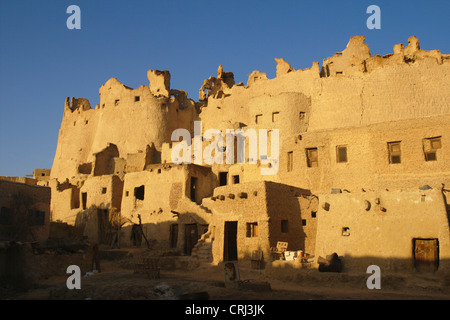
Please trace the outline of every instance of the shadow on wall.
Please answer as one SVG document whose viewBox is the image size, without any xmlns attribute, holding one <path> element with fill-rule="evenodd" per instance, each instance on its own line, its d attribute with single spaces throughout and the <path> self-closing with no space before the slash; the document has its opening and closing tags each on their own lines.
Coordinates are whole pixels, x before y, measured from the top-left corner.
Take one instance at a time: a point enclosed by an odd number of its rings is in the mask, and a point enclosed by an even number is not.
<svg viewBox="0 0 450 320">
<path fill-rule="evenodd" d="M 0 249 L 0 291 L 2 287 L 6 287 L 9 285 L 13 285 L 15 289 L 20 290 L 29 287 L 30 283 L 31 283 L 30 278 L 26 276 L 25 263 L 26 260 L 24 247 L 17 244 L 13 244 L 6 248 Z"/>
<path fill-rule="evenodd" d="M 132 247 L 141 248 L 148 248 L 156 250 L 167 250 L 177 254 L 190 255 L 192 250 L 199 241 L 202 235 L 207 232 L 209 227 L 207 221 L 195 214 L 189 212 L 177 215 L 170 211 L 163 211 L 158 213 L 157 219 L 162 221 L 138 224 L 138 223 L 124 226 L 120 230 L 118 243 L 120 248 L 128 248 Z"/>
<path fill-rule="evenodd" d="M 75 236 L 88 236 L 89 242 L 101 244 L 113 248 L 147 248 L 161 250 L 170 250 L 177 251 L 181 254 L 190 255 L 192 250 L 202 236 L 208 229 L 208 222 L 194 213 L 187 212 L 182 214 L 164 210 L 154 213 L 141 213 L 141 219 L 148 221 L 149 217 L 156 222 L 141 223 L 122 217 L 119 211 L 113 207 L 101 205 L 99 206 L 92 205 L 91 207 L 78 213 L 76 218 L 74 230 Z"/>
<path fill-rule="evenodd" d="M 75 221 L 75 236 L 87 236 L 89 240 L 95 243 L 108 245 L 111 243 L 113 234 L 118 225 L 116 224 L 122 222 L 117 220 L 118 216 L 120 219 L 120 214 L 116 208 L 111 206 L 111 204 L 103 204 L 103 203 L 97 206 L 93 205 L 86 209 L 78 212 Z"/>
<path fill-rule="evenodd" d="M 450 189 L 448 189 L 442 188 L 442 193 L 444 200 L 444 202 L 446 207 L 447 217 L 448 224 L 450 225 Z"/>
</svg>

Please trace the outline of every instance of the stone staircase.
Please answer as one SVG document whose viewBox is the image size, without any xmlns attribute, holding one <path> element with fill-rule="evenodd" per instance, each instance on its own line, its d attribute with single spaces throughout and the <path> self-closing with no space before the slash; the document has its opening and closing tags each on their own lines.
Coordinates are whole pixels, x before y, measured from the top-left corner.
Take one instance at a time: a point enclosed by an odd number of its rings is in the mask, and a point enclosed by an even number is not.
<svg viewBox="0 0 450 320">
<path fill-rule="evenodd" d="M 198 262 L 202 263 L 210 263 L 213 261 L 212 252 L 212 242 L 210 230 L 204 234 L 200 238 L 197 243 L 192 250 L 191 257 L 192 258 L 198 260 Z"/>
<path fill-rule="evenodd" d="M 203 234 L 194 247 L 191 252 L 191 258 L 195 261 L 199 263 L 210 263 L 213 261 L 212 252 L 212 245 L 211 230 Z M 182 212 L 187 212 L 192 213 L 196 215 L 206 223 L 209 224 L 211 217 L 213 213 L 209 208 L 202 204 L 198 204 L 186 198 L 181 200 L 178 205 L 178 211 Z"/>
<path fill-rule="evenodd" d="M 178 211 L 182 213 L 188 212 L 196 214 L 197 216 L 207 222 L 211 219 L 212 211 L 207 207 L 202 204 L 198 204 L 186 198 L 184 198 L 179 201 L 177 211 Z"/>
</svg>

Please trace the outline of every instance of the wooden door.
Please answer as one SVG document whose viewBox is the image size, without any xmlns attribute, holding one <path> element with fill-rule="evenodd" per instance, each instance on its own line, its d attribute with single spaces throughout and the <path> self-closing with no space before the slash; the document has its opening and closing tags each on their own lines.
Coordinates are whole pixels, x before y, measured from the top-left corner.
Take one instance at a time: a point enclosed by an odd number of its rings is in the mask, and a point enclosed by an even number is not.
<svg viewBox="0 0 450 320">
<path fill-rule="evenodd" d="M 425 272 L 432 272 L 436 271 L 438 267 L 439 257 L 438 239 L 414 239 L 414 263 L 415 267 L 418 271 Z"/>
</svg>

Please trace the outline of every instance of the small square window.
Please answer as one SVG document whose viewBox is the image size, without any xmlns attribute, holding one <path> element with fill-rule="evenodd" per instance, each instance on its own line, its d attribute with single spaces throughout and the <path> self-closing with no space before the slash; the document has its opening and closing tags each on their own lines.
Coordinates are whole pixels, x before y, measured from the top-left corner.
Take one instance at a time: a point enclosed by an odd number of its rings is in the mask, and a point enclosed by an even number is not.
<svg viewBox="0 0 450 320">
<path fill-rule="evenodd" d="M 436 152 L 427 152 L 426 154 L 425 152 L 425 157 L 426 161 L 436 161 L 437 159 Z"/>
<path fill-rule="evenodd" d="M 341 235 L 344 236 L 350 236 L 350 231 L 349 227 L 344 227 L 343 226 Z"/>
<path fill-rule="evenodd" d="M 126 191 L 125 194 L 126 197 L 130 196 L 129 195 L 129 191 Z"/>
<path fill-rule="evenodd" d="M 336 162 L 339 163 L 343 163 L 347 162 L 347 146 L 337 146 L 336 149 Z"/>
<path fill-rule="evenodd" d="M 137 102 L 141 101 L 140 100 L 140 96 L 135 96 L 135 97 L 134 101 Z"/>
<path fill-rule="evenodd" d="M 121 100 L 117 99 L 115 101 L 115 106 L 118 106 L 120 101 Z"/>
<path fill-rule="evenodd" d="M 317 214 L 317 212 L 316 211 L 312 211 L 311 213 L 311 217 L 314 218 L 316 218 Z"/>
<path fill-rule="evenodd" d="M 307 166 L 310 167 L 318 167 L 318 152 L 317 148 L 308 148 L 310 149 L 306 149 L 307 161 Z"/>
<path fill-rule="evenodd" d="M 432 149 L 437 149 L 441 148 L 441 142 L 440 138 L 435 138 L 437 139 L 432 139 L 431 141 L 431 145 Z"/>
<path fill-rule="evenodd" d="M 306 226 L 307 222 L 307 220 L 306 219 L 302 219 L 302 226 Z"/>
<path fill-rule="evenodd" d="M 255 120 L 256 125 L 257 124 L 261 123 L 262 118 L 262 114 L 258 114 L 257 116 L 256 114 Z"/>
<path fill-rule="evenodd" d="M 106 186 L 105 188 L 104 186 L 102 189 L 102 194 L 106 194 L 107 190 Z"/>
<path fill-rule="evenodd" d="M 306 113 L 304 112 L 299 112 L 299 119 L 302 120 L 305 118 Z"/>
<path fill-rule="evenodd" d="M 235 184 L 239 184 L 240 180 L 239 175 L 234 175 L 233 178 L 233 183 Z"/>
</svg>

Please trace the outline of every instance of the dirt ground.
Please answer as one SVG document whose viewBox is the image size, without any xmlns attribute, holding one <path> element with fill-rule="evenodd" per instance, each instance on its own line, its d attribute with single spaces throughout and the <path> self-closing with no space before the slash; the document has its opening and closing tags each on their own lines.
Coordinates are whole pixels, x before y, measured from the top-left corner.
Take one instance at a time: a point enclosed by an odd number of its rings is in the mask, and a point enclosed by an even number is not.
<svg viewBox="0 0 450 320">
<path fill-rule="evenodd" d="M 48 275 L 43 278 L 31 289 L 25 292 L 11 294 L 5 298 L 11 300 L 167 300 L 205 299 L 205 295 L 210 300 L 418 300 L 450 300 L 450 278 L 436 274 L 381 274 L 381 290 L 369 290 L 366 286 L 367 274 L 325 273 L 312 269 L 301 270 L 294 278 L 273 276 L 269 269 L 261 270 L 252 269 L 249 263 L 239 263 L 240 281 L 239 288 L 226 286 L 223 267 L 206 263 L 196 265 L 191 263 L 188 256 L 161 257 L 162 264 L 159 279 L 150 279 L 146 274 L 135 273 L 132 255 L 128 254 L 120 257 L 111 257 L 101 260 L 101 272 L 90 275 L 83 273 L 81 280 L 81 289 L 69 290 L 65 284 L 69 275 Z"/>
</svg>

